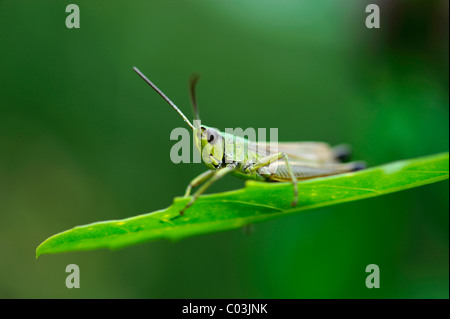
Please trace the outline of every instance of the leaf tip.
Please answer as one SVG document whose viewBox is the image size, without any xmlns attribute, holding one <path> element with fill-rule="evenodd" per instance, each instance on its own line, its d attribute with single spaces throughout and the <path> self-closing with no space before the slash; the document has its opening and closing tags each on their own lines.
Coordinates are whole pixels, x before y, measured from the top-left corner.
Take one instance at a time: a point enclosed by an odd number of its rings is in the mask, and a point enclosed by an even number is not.
<svg viewBox="0 0 450 319">
<path fill-rule="evenodd" d="M 43 254 L 45 254 L 45 251 L 43 251 L 42 246 L 44 245 L 45 241 L 43 242 L 37 246 L 35 253 L 35 258 L 37 259 Z"/>
</svg>

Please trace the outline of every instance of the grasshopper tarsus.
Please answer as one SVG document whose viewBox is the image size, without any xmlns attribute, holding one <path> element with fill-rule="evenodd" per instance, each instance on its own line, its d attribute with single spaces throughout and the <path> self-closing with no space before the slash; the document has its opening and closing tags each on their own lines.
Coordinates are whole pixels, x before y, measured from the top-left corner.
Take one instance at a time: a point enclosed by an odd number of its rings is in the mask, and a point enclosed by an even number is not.
<svg viewBox="0 0 450 319">
<path fill-rule="evenodd" d="M 173 217 L 169 218 L 170 223 L 171 222 L 185 215 L 180 212 L 181 213 Z"/>
<path fill-rule="evenodd" d="M 180 210 L 179 215 L 177 217 L 185 216 L 184 215 L 186 210 L 192 205 L 191 203 L 192 199 L 187 205 L 186 203 L 186 206 Z"/>
</svg>

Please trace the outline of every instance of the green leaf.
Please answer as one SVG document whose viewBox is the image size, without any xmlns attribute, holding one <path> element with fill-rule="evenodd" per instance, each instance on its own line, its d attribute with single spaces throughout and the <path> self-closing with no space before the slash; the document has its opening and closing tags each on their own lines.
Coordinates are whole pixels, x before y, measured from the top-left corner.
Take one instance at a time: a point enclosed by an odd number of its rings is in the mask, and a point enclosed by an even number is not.
<svg viewBox="0 0 450 319">
<path fill-rule="evenodd" d="M 294 209 L 290 206 L 293 196 L 292 184 L 286 183 L 273 183 L 247 182 L 245 188 L 234 191 L 201 196 L 195 204 L 185 212 L 184 216 L 171 220 L 172 217 L 177 216 L 189 199 L 183 198 L 176 198 L 171 206 L 162 210 L 121 220 L 104 221 L 76 227 L 48 238 L 36 249 L 36 258 L 40 255 L 73 251 L 90 250 L 103 248 L 116 249 L 152 240 L 164 239 L 177 240 L 196 235 L 239 228 L 244 226 L 316 208 L 382 195 L 447 179 L 449 175 L 449 157 L 448 152 L 431 156 L 409 160 L 400 161 L 356 172 L 309 180 L 299 183 L 299 203 Z"/>
</svg>

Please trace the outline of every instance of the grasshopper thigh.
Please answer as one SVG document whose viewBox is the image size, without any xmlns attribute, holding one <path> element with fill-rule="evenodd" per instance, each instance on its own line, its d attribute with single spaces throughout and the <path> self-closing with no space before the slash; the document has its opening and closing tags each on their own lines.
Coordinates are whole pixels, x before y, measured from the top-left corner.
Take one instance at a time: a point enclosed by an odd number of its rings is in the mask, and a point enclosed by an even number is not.
<svg viewBox="0 0 450 319">
<path fill-rule="evenodd" d="M 275 163 L 276 163 L 282 159 L 284 160 L 285 172 L 287 177 L 286 181 L 291 181 L 293 186 L 294 192 L 294 199 L 291 206 L 296 206 L 298 201 L 298 192 L 297 179 L 291 167 L 289 158 L 287 154 L 283 152 L 278 153 L 269 155 L 265 157 L 259 159 L 257 162 L 247 169 L 247 173 L 251 173 L 255 171 L 260 175 L 265 176 L 262 174 L 265 168 L 269 167 Z"/>
<path fill-rule="evenodd" d="M 360 162 L 354 162 L 343 164 L 341 163 L 337 164 L 315 165 L 308 163 L 296 161 L 291 161 L 290 164 L 292 171 L 297 179 L 300 180 L 312 178 L 339 174 L 359 170 L 365 167 L 364 163 Z M 272 164 L 261 173 L 265 175 L 267 179 L 275 181 L 289 181 L 290 177 L 289 170 L 283 162 L 279 161 Z"/>
</svg>

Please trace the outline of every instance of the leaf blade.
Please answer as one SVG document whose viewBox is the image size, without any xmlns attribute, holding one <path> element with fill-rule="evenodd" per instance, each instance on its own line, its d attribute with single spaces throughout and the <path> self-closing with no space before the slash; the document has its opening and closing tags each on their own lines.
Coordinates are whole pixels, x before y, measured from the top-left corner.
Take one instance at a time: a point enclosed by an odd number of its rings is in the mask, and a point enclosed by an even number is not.
<svg viewBox="0 0 450 319">
<path fill-rule="evenodd" d="M 48 254 L 105 248 L 113 250 L 152 240 L 167 239 L 173 241 L 200 234 L 236 229 L 252 223 L 256 223 L 316 208 L 373 197 L 449 179 L 449 153 L 442 153 L 425 157 L 400 161 L 356 172 L 314 179 L 299 183 L 299 204 L 294 208 L 290 207 L 293 194 L 292 185 L 288 183 L 270 183 L 248 182 L 245 188 L 233 191 L 203 196 L 186 212 L 186 216 L 170 221 L 171 217 L 176 216 L 188 200 L 184 198 L 176 198 L 171 206 L 165 209 L 120 220 L 104 221 L 76 227 L 53 236 L 44 241 L 36 250 L 36 258 L 43 254 Z"/>
</svg>

